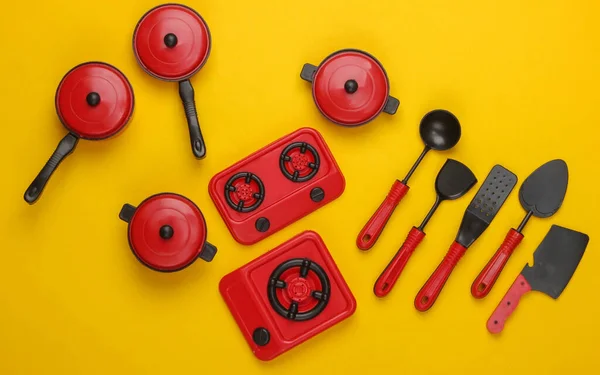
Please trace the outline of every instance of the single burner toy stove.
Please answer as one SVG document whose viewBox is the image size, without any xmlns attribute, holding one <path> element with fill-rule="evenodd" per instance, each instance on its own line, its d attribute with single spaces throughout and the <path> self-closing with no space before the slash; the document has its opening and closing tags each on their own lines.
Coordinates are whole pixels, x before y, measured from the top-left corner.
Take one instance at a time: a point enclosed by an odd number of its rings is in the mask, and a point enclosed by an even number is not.
<svg viewBox="0 0 600 375">
<path fill-rule="evenodd" d="M 266 361 L 274 358 L 352 315 L 356 308 L 356 301 L 320 236 L 313 231 L 306 231 L 235 271 L 225 276 L 220 283 L 220 291 L 233 316 L 256 357 Z"/>
<path fill-rule="evenodd" d="M 302 128 L 274 142 L 214 176 L 209 184 L 209 193 L 220 214 L 234 238 L 240 243 L 247 245 L 254 244 L 314 211 L 337 198 L 344 192 L 345 180 L 332 154 L 321 135 L 316 130 L 309 128 Z"/>
</svg>

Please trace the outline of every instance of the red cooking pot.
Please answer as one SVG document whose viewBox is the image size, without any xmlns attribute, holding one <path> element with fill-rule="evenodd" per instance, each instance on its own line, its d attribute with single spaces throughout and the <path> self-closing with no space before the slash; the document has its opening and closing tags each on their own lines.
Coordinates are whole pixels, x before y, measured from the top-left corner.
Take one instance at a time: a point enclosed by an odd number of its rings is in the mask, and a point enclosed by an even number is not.
<svg viewBox="0 0 600 375">
<path fill-rule="evenodd" d="M 56 112 L 62 123 L 69 133 L 59 142 L 58 146 L 50 158 L 24 194 L 24 200 L 30 204 L 35 203 L 41 195 L 43 190 L 56 168 L 68 155 L 72 153 L 80 138 L 90 140 L 101 140 L 115 135 L 121 131 L 128 122 L 133 112 L 134 104 L 134 96 L 132 88 L 126 77 L 116 67 L 100 62 L 89 62 L 77 66 L 68 72 L 61 81 L 56 92 L 55 99 Z"/>
<path fill-rule="evenodd" d="M 141 263 L 154 270 L 164 272 L 173 272 L 181 270 L 190 265 L 198 258 L 208 262 L 212 261 L 218 249 L 206 241 L 207 235 L 207 228 L 205 220 L 199 208 L 191 201 L 183 196 L 171 193 L 161 193 L 150 197 L 143 201 L 137 208 L 128 204 L 123 205 L 119 218 L 128 223 L 128 237 L 131 250 Z"/>
<path fill-rule="evenodd" d="M 207 25 L 201 16 L 195 11 L 187 6 L 176 4 L 164 4 L 156 7 L 147 12 L 138 23 L 135 29 L 133 37 L 133 49 L 138 62 L 145 71 L 155 77 L 166 81 L 179 82 L 179 92 L 187 119 L 193 153 L 198 160 L 204 158 L 206 154 L 206 146 L 201 132 L 195 103 L 194 92 L 190 79 L 206 62 L 209 56 L 211 47 L 211 36 Z"/>
<path fill-rule="evenodd" d="M 336 52 L 328 56 L 318 67 L 310 64 L 305 64 L 301 72 L 301 78 L 312 83 L 313 98 L 319 110 L 326 118 L 335 123 L 346 126 L 358 126 L 370 122 L 382 112 L 394 115 L 399 107 L 399 101 L 390 95 L 390 84 L 386 73 L 383 67 L 375 57 L 363 51 L 351 49 L 344 49 Z"/>
</svg>

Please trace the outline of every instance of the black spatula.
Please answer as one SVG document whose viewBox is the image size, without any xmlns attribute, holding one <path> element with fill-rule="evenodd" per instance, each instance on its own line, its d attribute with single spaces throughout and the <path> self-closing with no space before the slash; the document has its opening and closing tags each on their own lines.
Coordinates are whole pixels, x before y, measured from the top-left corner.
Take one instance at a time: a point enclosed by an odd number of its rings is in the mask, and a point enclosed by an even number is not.
<svg viewBox="0 0 600 375">
<path fill-rule="evenodd" d="M 485 230 L 496 215 L 517 182 L 517 176 L 501 165 L 494 166 L 472 201 L 467 208 L 462 221 L 455 241 L 450 248 L 443 260 L 416 296 L 415 303 L 416 310 L 425 311 L 432 307 L 454 268 L 466 251 Z"/>
<path fill-rule="evenodd" d="M 483 298 L 489 293 L 510 257 L 524 237 L 522 231 L 531 217 L 546 218 L 551 216 L 558 211 L 562 204 L 566 193 L 568 182 L 568 166 L 563 160 L 553 160 L 546 163 L 534 171 L 522 184 L 519 193 L 520 203 L 527 213 L 525 217 L 517 229 L 511 229 L 500 247 L 472 284 L 471 293 L 476 298 Z"/>
<path fill-rule="evenodd" d="M 534 254 L 534 264 L 531 268 L 529 264 L 525 266 L 487 322 L 488 331 L 492 333 L 498 333 L 503 330 L 506 320 L 516 308 L 522 296 L 526 293 L 533 290 L 540 291 L 555 299 L 559 297 L 568 284 L 580 262 L 590 238 L 585 234 L 559 226 L 553 225 Z"/>
</svg>

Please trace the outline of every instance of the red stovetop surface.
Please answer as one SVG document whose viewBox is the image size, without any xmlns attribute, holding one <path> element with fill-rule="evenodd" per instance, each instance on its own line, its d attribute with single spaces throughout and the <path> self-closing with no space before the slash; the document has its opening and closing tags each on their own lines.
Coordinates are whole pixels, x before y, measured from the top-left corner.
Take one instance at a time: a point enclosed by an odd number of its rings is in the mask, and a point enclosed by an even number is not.
<svg viewBox="0 0 600 375">
<path fill-rule="evenodd" d="M 301 128 L 256 152 L 216 175 L 212 178 L 209 187 L 209 193 L 220 214 L 234 238 L 240 243 L 248 245 L 256 243 L 337 198 L 344 192 L 345 180 L 334 158 L 321 135 L 313 128 Z M 289 159 L 282 160 L 282 154 L 285 150 Z M 284 170 L 288 172 L 288 178 L 284 174 Z M 242 200 L 243 206 L 237 206 Z"/>
<path fill-rule="evenodd" d="M 220 291 L 232 314 L 255 355 L 262 360 L 270 360 L 353 314 L 356 308 L 356 301 L 321 238 L 316 232 L 306 231 L 235 271 L 223 277 L 220 283 Z M 285 287 L 281 286 L 270 289 L 276 291 L 277 297 L 284 309 L 289 310 L 294 299 L 298 304 L 298 317 L 303 313 L 308 313 L 324 300 L 328 300 L 321 311 L 312 318 L 301 321 L 291 320 L 276 312 L 269 298 L 269 287 L 274 271 L 282 264 L 297 264 L 281 274 L 278 279 L 286 282 Z M 329 283 L 329 288 L 321 284 L 317 271 L 319 267 L 323 270 Z M 310 261 L 310 267 L 305 277 L 300 277 L 301 265 L 306 260 Z M 312 296 L 311 292 L 317 292 L 318 299 Z"/>
</svg>

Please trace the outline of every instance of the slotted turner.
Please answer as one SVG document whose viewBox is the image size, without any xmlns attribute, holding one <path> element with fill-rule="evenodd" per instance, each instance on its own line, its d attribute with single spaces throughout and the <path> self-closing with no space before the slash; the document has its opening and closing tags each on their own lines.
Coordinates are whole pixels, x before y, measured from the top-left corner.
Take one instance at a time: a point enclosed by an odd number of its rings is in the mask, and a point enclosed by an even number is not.
<svg viewBox="0 0 600 375">
<path fill-rule="evenodd" d="M 517 176 L 501 165 L 494 166 L 474 198 L 469 205 L 463 217 L 456 239 L 440 264 L 416 296 L 415 303 L 416 310 L 426 311 L 432 307 L 454 268 L 467 250 L 481 235 L 489 225 L 500 209 L 517 182 Z"/>
</svg>

